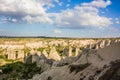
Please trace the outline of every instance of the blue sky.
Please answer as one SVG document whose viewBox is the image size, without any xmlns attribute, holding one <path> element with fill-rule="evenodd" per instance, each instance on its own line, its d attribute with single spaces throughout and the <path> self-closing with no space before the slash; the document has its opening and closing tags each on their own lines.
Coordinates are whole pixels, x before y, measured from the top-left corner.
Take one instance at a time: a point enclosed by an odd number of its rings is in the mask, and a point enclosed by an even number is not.
<svg viewBox="0 0 120 80">
<path fill-rule="evenodd" d="M 76 37 L 80 38 L 87 37 L 120 37 L 120 4 L 119 6 L 120 0 L 0 0 L 0 36 L 40 36 L 59 37 Z"/>
</svg>

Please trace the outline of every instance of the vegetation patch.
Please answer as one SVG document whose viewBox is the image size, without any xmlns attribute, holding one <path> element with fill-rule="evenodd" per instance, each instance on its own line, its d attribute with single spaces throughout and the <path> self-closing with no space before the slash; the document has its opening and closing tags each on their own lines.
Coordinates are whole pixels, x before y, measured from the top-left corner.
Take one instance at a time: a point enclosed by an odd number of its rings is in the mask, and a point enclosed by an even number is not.
<svg viewBox="0 0 120 80">
<path fill-rule="evenodd" d="M 13 80 L 16 79 L 14 80 L 19 79 L 31 79 L 32 78 L 34 74 L 40 73 L 41 69 L 42 68 L 37 67 L 36 64 L 37 63 L 29 64 L 25 64 L 21 62 L 15 62 L 17 63 L 8 64 L 1 67 L 0 66 L 0 70 L 2 70 L 2 73 L 0 73 L 0 80 L 2 79 L 3 80 L 8 80 L 9 79 Z M 4 76 L 5 75 L 7 76 Z"/>
</svg>

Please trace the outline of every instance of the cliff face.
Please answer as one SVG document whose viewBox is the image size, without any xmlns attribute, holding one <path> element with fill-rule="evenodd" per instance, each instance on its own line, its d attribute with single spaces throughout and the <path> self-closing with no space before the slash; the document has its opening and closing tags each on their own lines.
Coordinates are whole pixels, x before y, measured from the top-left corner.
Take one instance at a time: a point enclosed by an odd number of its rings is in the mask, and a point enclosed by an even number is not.
<svg viewBox="0 0 120 80">
<path fill-rule="evenodd" d="M 90 44 L 86 46 L 86 48 L 91 49 L 98 49 L 103 48 L 110 45 L 114 43 L 120 42 L 120 40 L 111 40 L 107 39 L 109 40 L 97 40 L 94 44 Z"/>
<path fill-rule="evenodd" d="M 49 69 L 45 71 L 41 74 L 35 75 L 33 78 L 33 80 L 120 80 L 120 48 L 120 42 L 118 41 L 103 41 L 99 42 L 94 45 L 94 48 L 89 47 L 88 47 L 82 51 L 83 52 L 76 57 L 70 57 L 61 61 L 59 61 L 53 62 L 53 63 Z M 97 45 L 97 48 L 95 48 L 96 47 Z"/>
<path fill-rule="evenodd" d="M 116 43 L 114 43 L 110 45 L 103 48 L 97 49 L 98 50 L 94 49 L 87 49 L 83 50 L 83 52 L 77 57 L 78 59 L 76 62 L 76 64 L 81 64 L 90 63 L 94 65 L 95 66 L 99 66 L 100 67 L 101 66 L 102 68 L 102 65 L 109 63 L 112 61 L 114 61 L 118 59 L 120 59 L 120 42 Z"/>
</svg>

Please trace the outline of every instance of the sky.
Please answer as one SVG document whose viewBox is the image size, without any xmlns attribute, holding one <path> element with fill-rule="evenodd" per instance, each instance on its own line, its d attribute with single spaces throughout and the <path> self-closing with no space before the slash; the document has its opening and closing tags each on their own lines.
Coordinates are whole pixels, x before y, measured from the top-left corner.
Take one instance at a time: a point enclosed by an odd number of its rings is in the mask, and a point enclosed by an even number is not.
<svg viewBox="0 0 120 80">
<path fill-rule="evenodd" d="M 37 36 L 56 37 L 66 37 L 85 38 L 91 38 L 116 37 L 120 37 L 120 4 L 119 6 L 120 0 L 0 0 L 0 36 Z"/>
</svg>

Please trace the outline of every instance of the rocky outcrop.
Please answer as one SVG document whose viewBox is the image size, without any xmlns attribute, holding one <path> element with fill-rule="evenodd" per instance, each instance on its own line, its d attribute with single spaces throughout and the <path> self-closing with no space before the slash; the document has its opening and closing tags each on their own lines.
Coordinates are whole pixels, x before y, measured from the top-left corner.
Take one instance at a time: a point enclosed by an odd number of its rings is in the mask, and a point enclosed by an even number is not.
<svg viewBox="0 0 120 80">
<path fill-rule="evenodd" d="M 104 74 L 100 76 L 99 80 L 120 80 L 120 60 L 113 62 L 109 65 L 112 67 L 109 67 L 109 68 Z"/>
<path fill-rule="evenodd" d="M 79 52 L 80 51 L 78 47 L 76 47 L 75 54 L 75 56 L 78 56 Z"/>
<path fill-rule="evenodd" d="M 72 52 L 72 48 L 73 47 L 69 46 L 69 51 L 68 54 L 69 52 L 68 56 L 70 57 L 73 56 Z"/>
<path fill-rule="evenodd" d="M 48 59 L 53 59 L 57 61 L 60 60 L 61 60 L 61 58 L 59 54 L 57 52 L 55 47 L 53 47 L 50 52 L 48 57 L 50 58 Z"/>
<path fill-rule="evenodd" d="M 54 61 L 53 59 L 47 59 L 45 55 L 41 53 L 41 55 L 40 56 L 36 54 L 32 55 L 29 55 L 25 60 L 26 65 L 27 64 L 31 64 L 35 63 L 37 67 L 41 68 L 40 72 L 42 73 L 43 72 L 51 68 L 52 65 Z"/>
<path fill-rule="evenodd" d="M 52 60 L 48 60 L 45 56 L 44 54 L 41 54 L 39 58 L 36 62 L 37 67 L 40 67 L 41 68 L 41 72 L 43 72 L 49 69 L 51 66 L 53 62 Z"/>
<path fill-rule="evenodd" d="M 52 67 L 59 67 L 63 66 L 68 65 L 74 62 L 76 59 L 75 57 L 68 57 L 59 61 L 55 61 L 52 65 Z"/>
<path fill-rule="evenodd" d="M 46 56 L 44 57 L 48 57 L 48 54 L 46 50 L 44 49 L 42 53 Z"/>
<path fill-rule="evenodd" d="M 18 59 L 22 59 L 26 56 L 24 56 L 24 51 L 20 50 L 22 49 L 17 49 L 11 50 L 13 49 L 7 49 L 5 53 L 5 54 L 8 60 L 9 59 L 14 60 Z"/>
<path fill-rule="evenodd" d="M 68 56 L 69 50 L 70 49 L 64 48 L 63 51 L 64 56 Z"/>
<path fill-rule="evenodd" d="M 109 44 L 104 44 L 107 42 L 102 42 L 100 45 L 101 48 L 97 49 L 90 49 L 88 48 L 83 50 L 81 54 L 80 54 L 74 59 L 70 58 L 71 60 L 71 62 L 68 58 L 68 61 L 67 60 L 56 63 L 52 63 L 54 64 L 54 67 L 52 67 L 48 70 L 39 75 L 34 76 L 33 79 L 34 80 L 120 80 L 120 42 L 110 41 L 112 42 L 108 45 Z M 66 62 L 68 62 L 70 63 L 68 63 L 66 64 Z M 65 61 L 65 65 L 64 63 Z M 55 66 L 56 65 L 58 66 Z"/>
<path fill-rule="evenodd" d="M 39 55 L 35 54 L 31 55 L 30 55 L 26 57 L 25 56 L 25 61 L 23 61 L 27 64 L 31 64 L 37 62 L 39 59 Z"/>
<path fill-rule="evenodd" d="M 96 43 L 95 44 L 91 44 L 87 45 L 86 49 L 87 48 L 92 49 L 98 49 L 103 48 L 110 45 L 114 43 L 120 42 L 119 40 L 111 40 L 107 39 L 109 40 L 104 40 L 96 41 Z"/>
</svg>

